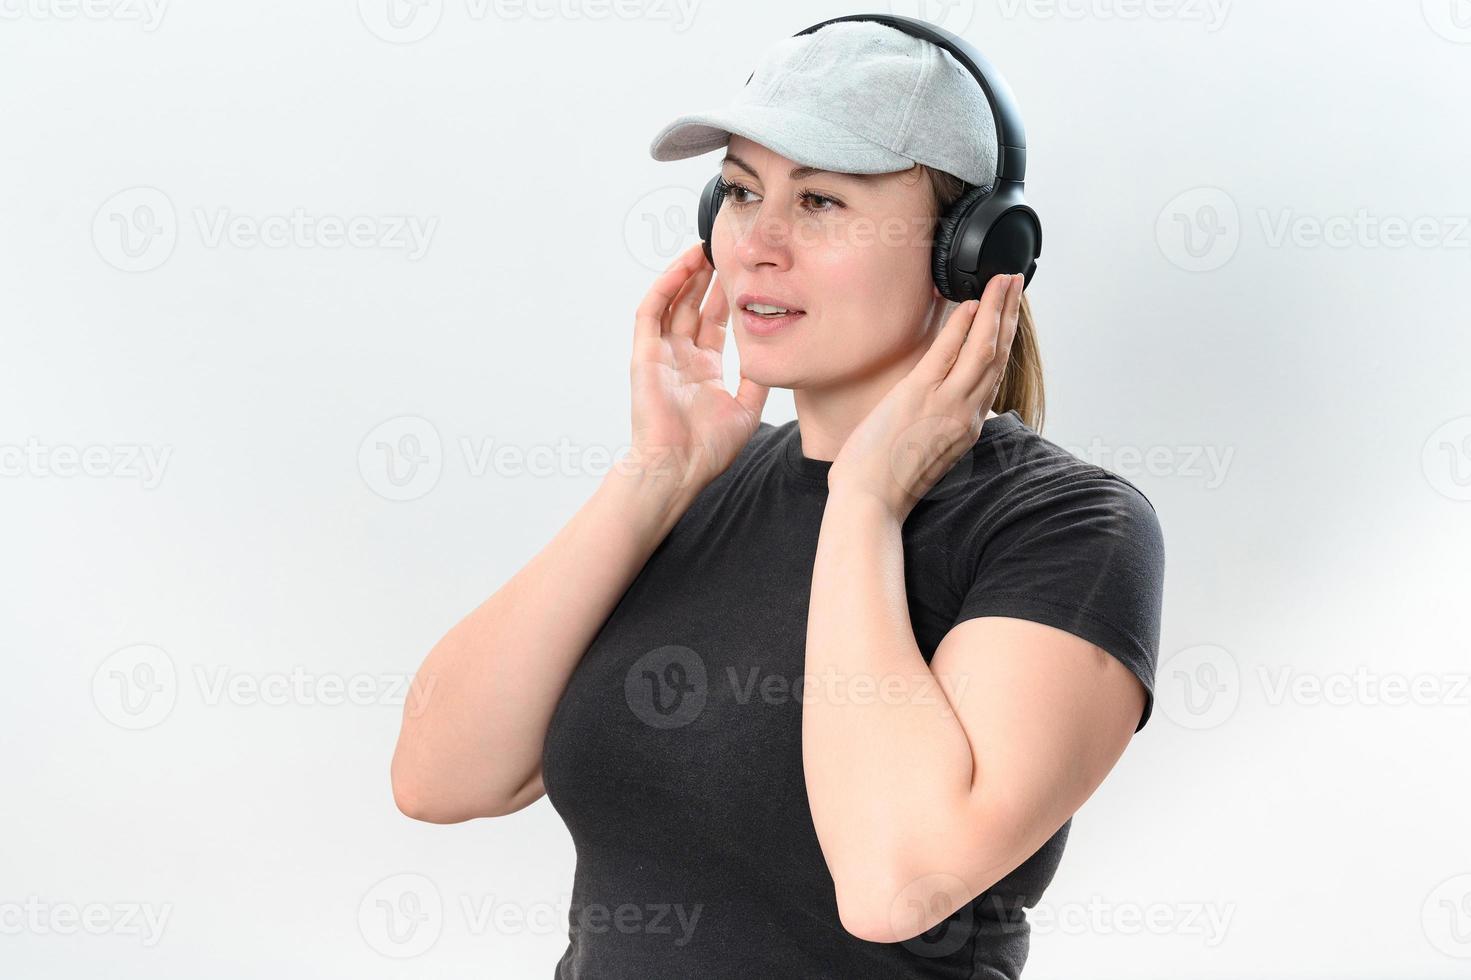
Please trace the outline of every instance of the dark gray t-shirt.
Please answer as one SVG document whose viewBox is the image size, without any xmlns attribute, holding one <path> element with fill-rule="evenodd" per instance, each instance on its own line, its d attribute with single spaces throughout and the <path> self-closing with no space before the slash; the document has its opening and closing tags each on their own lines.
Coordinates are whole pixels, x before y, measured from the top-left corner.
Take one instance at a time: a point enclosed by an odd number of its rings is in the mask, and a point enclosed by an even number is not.
<svg viewBox="0 0 1471 980">
<path fill-rule="evenodd" d="M 1025 908 L 1036 904 L 1057 869 L 1072 820 L 1012 873 L 930 932 L 900 944 L 870 943 L 845 931 L 807 804 L 800 739 L 807 607 L 830 462 L 803 457 L 797 423 L 763 424 L 730 467 L 703 490 L 631 584 L 575 670 L 548 728 L 542 774 L 549 800 L 569 828 L 577 855 L 569 922 L 569 946 L 555 969 L 558 980 L 892 980 L 897 977 L 1006 980 L 1019 977 L 1030 943 Z M 918 646 L 928 663 L 947 630 L 968 617 L 1005 616 L 1037 621 L 1076 634 L 1121 660 L 1150 692 L 1136 730 L 1151 716 L 1164 574 L 1163 539 L 1153 507 L 1133 484 L 1060 448 L 1009 412 L 986 421 L 979 441 L 913 509 L 902 528 L 909 613 Z"/>
</svg>

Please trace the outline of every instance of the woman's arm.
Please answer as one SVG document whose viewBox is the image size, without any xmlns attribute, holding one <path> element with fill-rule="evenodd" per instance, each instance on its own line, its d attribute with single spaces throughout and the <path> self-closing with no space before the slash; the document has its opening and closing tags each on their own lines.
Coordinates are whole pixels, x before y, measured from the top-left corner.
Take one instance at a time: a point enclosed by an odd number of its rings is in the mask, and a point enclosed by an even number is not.
<svg viewBox="0 0 1471 980">
<path fill-rule="evenodd" d="M 400 811 L 416 819 L 442 824 L 507 814 L 528 806 L 543 794 L 539 766 L 547 725 L 574 668 L 634 578 L 688 506 L 690 496 L 631 467 L 614 466 L 592 496 L 548 544 L 496 592 L 461 620 L 431 649 L 415 677 L 414 689 L 427 695 L 406 700 L 401 729 L 391 766 L 393 794 Z"/>
<path fill-rule="evenodd" d="M 422 695 L 408 699 L 391 768 L 394 801 L 406 815 L 429 822 L 448 823 L 515 812 L 543 795 L 540 766 L 547 727 L 574 668 L 647 560 L 705 486 L 727 469 L 758 428 L 768 389 L 743 376 L 734 397 L 724 388 L 722 355 L 729 304 L 699 243 L 677 257 L 654 282 L 636 311 L 631 369 L 632 451 L 616 464 L 594 494 L 545 549 L 433 646 L 416 676 L 413 689 Z"/>
<path fill-rule="evenodd" d="M 1120 757 L 1140 717 L 1144 696 L 1142 683 L 1116 658 L 1076 635 L 1036 622 L 995 615 L 961 622 L 948 632 L 928 665 L 915 641 L 906 598 L 901 520 L 866 494 L 830 494 L 815 557 L 804 672 L 825 685 L 804 697 L 802 728 L 804 774 L 814 825 L 833 880 L 841 919 L 848 932 L 873 942 L 902 942 L 922 933 L 986 890 L 1033 854 L 1091 796 Z"/>
<path fill-rule="evenodd" d="M 915 503 L 974 445 L 998 389 L 1019 318 L 1021 276 L 995 276 L 979 300 L 960 305 L 915 368 L 889 391 L 849 435 L 828 473 L 829 493 L 815 557 L 806 641 L 805 674 L 831 685 L 804 699 L 802 726 L 804 776 L 815 829 L 831 874 L 842 923 L 852 934 L 876 942 L 899 942 L 919 935 L 1000 880 L 1051 836 L 1098 786 L 1118 758 L 1141 716 L 1142 682 L 1103 649 L 1058 628 L 999 615 L 961 622 L 947 633 L 928 665 L 916 643 L 908 613 L 901 528 Z M 1105 520 L 1095 534 L 1109 550 L 1134 524 L 1119 528 Z M 1051 562 L 1058 568 L 1091 556 L 1070 551 Z M 1045 590 L 1051 583 L 1023 580 L 1015 586 Z"/>
</svg>

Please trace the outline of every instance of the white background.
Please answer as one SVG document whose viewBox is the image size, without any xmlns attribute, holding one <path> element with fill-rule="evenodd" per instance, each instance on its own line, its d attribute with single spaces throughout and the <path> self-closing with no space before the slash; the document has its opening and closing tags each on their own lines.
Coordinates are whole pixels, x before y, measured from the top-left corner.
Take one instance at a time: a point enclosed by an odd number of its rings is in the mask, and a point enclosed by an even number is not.
<svg viewBox="0 0 1471 980">
<path fill-rule="evenodd" d="M 647 142 L 673 116 L 726 103 L 768 43 L 864 5 L 630 2 L 621 6 L 428 0 L 391 22 L 386 3 L 0 0 L 0 617 L 0 974 L 16 977 L 549 977 L 564 947 L 574 852 L 547 800 L 509 817 L 444 827 L 409 821 L 393 807 L 388 774 L 405 682 L 441 634 L 521 567 L 584 501 L 627 438 L 631 314 L 655 273 L 694 238 L 695 199 L 719 155 L 656 164 Z M 891 11 L 924 16 L 977 43 L 1007 74 L 1029 123 L 1028 194 L 1047 230 L 1033 301 L 1043 347 L 1049 410 L 1044 435 L 1137 482 L 1161 513 L 1169 564 L 1156 715 L 1075 822 L 1062 868 L 1037 913 L 1028 978 L 1464 977 L 1471 968 L 1471 871 L 1466 553 L 1471 542 L 1470 229 L 1471 6 L 1464 0 L 1242 2 L 1091 0 L 904 5 Z M 273 245 L 255 239 L 297 212 L 314 230 Z M 560 462 L 530 474 L 512 457 L 566 450 Z M 358 218 L 358 241 L 332 245 L 332 224 Z M 765 419 L 792 419 L 790 393 L 775 391 Z M 398 915 L 424 910 L 413 932 L 386 932 Z"/>
</svg>

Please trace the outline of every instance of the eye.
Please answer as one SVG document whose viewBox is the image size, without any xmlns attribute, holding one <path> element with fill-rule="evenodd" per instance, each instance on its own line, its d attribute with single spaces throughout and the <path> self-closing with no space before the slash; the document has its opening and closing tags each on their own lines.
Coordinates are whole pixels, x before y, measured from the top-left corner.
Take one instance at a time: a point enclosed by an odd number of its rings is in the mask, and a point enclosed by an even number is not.
<svg viewBox="0 0 1471 980">
<path fill-rule="evenodd" d="M 836 199 L 805 190 L 800 196 L 803 201 L 803 207 L 808 213 L 817 214 L 830 212 L 845 206 Z M 726 181 L 722 178 L 726 190 L 723 205 L 742 209 L 751 202 L 743 196 L 755 193 L 739 182 Z M 824 202 L 832 207 L 812 206 L 814 202 Z"/>
</svg>

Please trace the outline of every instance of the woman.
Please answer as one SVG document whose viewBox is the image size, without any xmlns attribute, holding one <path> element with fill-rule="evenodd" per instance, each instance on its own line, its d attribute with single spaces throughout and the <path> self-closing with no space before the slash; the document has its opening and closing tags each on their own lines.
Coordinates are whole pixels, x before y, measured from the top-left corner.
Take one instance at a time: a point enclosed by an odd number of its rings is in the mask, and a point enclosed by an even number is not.
<svg viewBox="0 0 1471 980">
<path fill-rule="evenodd" d="M 515 812 L 548 794 L 578 849 L 567 946 L 558 978 L 1017 978 L 1028 953 L 1027 907 L 1035 905 L 1056 871 L 1072 815 L 1096 789 L 1151 712 L 1163 573 L 1163 539 L 1151 505 L 1133 485 L 1040 437 L 1043 388 L 1029 308 L 1013 277 L 996 276 L 977 302 L 948 303 L 930 278 L 931 235 L 940 213 L 969 186 L 918 139 L 904 169 L 876 170 L 893 148 L 861 147 L 851 170 L 821 169 L 823 152 L 786 157 L 775 145 L 802 145 L 769 114 L 765 141 L 728 130 L 721 173 L 727 187 L 709 242 L 714 268 L 694 245 L 657 278 L 636 314 L 632 376 L 632 449 L 552 542 L 429 652 L 417 683 L 435 682 L 435 703 L 405 721 L 393 762 L 394 798 L 408 816 L 445 823 Z M 867 55 L 937 58 L 886 27 L 848 24 L 844 66 L 872 64 Z M 759 420 L 770 386 L 793 389 L 798 420 L 777 426 Z M 785 66 L 827 71 L 813 47 L 833 25 L 772 55 Z M 734 396 L 722 385 L 721 354 L 727 330 L 735 332 L 743 375 Z M 655 155 L 697 152 L 668 141 L 696 124 L 686 116 L 655 140 Z"/>
</svg>

